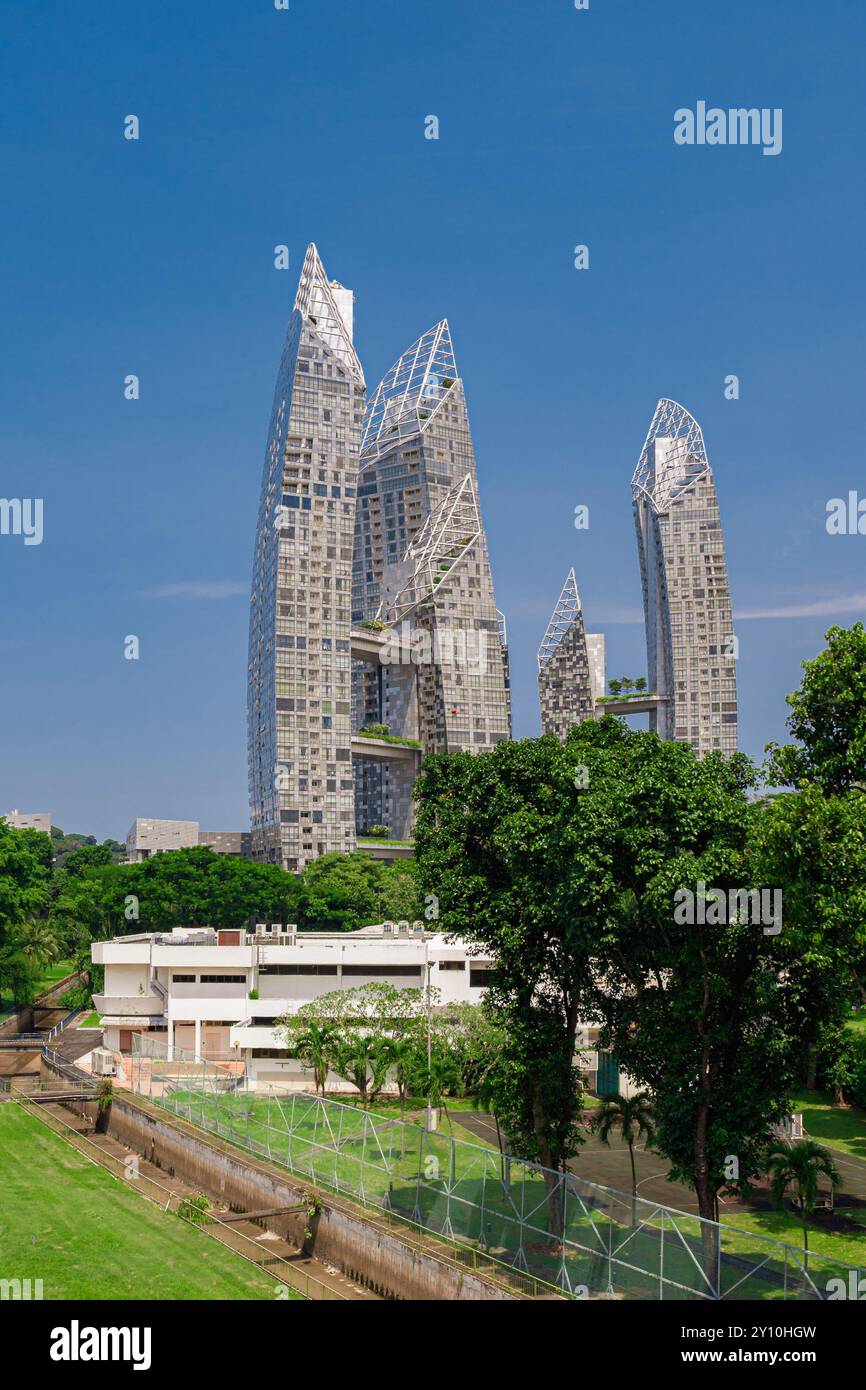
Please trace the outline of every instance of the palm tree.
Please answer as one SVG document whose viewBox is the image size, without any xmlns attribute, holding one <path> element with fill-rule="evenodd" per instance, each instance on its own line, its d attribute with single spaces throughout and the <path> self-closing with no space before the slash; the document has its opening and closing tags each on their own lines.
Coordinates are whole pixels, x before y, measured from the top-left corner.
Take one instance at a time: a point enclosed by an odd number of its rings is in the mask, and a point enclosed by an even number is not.
<svg viewBox="0 0 866 1390">
<path fill-rule="evenodd" d="M 43 967 L 51 964 L 59 958 L 60 950 L 58 939 L 52 927 L 46 921 L 26 921 L 15 926 L 10 934 L 17 949 L 32 966 Z"/>
<path fill-rule="evenodd" d="M 293 1050 L 298 1059 L 313 1070 L 316 1090 L 324 1096 L 330 1064 L 330 1060 L 337 1037 L 337 1031 L 334 1026 L 328 1023 L 320 1023 L 311 1020 L 307 1025 L 306 1030 L 293 1040 Z"/>
<path fill-rule="evenodd" d="M 389 1039 L 390 1064 L 394 1070 L 394 1077 L 398 1090 L 401 1118 L 405 1115 L 405 1104 L 411 1074 L 415 1068 L 420 1044 L 418 1038 L 411 1033 L 401 1037 Z"/>
<path fill-rule="evenodd" d="M 445 1091 L 454 1093 L 460 1089 L 461 1079 L 459 1064 L 451 1051 L 436 1047 L 432 1052 L 428 1063 L 426 1055 L 419 1057 L 417 1082 L 418 1089 L 425 1095 L 429 1109 L 437 1109 L 441 1106 L 448 1122 L 449 1130 L 453 1130 L 445 1099 Z"/>
<path fill-rule="evenodd" d="M 803 1230 L 804 1270 L 808 1271 L 808 1219 L 815 1209 L 818 1193 L 818 1180 L 822 1175 L 828 1179 L 833 1191 L 841 1184 L 841 1177 L 828 1150 L 811 1139 L 795 1140 L 780 1140 L 771 1145 L 767 1153 L 767 1171 L 770 1178 L 770 1188 L 775 1206 L 780 1210 L 784 1210 L 784 1198 L 788 1189 L 792 1189 L 794 1204 L 798 1207 Z"/>
<path fill-rule="evenodd" d="M 655 1135 L 650 1097 L 647 1092 L 641 1091 L 630 1097 L 609 1094 L 602 1097 L 603 1103 L 593 1119 L 591 1126 L 604 1144 L 609 1146 L 611 1132 L 618 1127 L 621 1131 L 621 1137 L 628 1146 L 632 1173 L 632 1225 L 636 1224 L 637 1183 L 634 1150 L 635 1143 L 643 1139 L 645 1146 L 653 1142 Z"/>
</svg>

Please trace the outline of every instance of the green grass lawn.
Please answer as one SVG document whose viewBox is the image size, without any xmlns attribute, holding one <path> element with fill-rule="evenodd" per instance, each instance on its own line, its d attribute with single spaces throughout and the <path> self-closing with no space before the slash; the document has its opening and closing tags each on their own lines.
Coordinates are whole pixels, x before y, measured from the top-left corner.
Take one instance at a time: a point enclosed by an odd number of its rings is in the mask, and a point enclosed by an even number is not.
<svg viewBox="0 0 866 1390">
<path fill-rule="evenodd" d="M 866 1010 L 861 1010 L 860 1012 L 850 1017 L 845 1026 L 857 1033 L 866 1033 Z"/>
<path fill-rule="evenodd" d="M 45 1299 L 145 1300 L 274 1300 L 275 1282 L 251 1265 L 175 1215 L 164 1212 L 84 1156 L 14 1102 L 0 1103 L 0 1277 L 42 1279 Z"/>
<path fill-rule="evenodd" d="M 834 1232 L 823 1229 L 812 1220 L 808 1225 L 808 1242 L 810 1254 L 826 1256 L 866 1269 L 866 1208 L 842 1209 L 836 1208 L 836 1215 L 845 1215 L 858 1225 L 859 1230 L 848 1233 Z M 751 1212 L 747 1214 L 725 1215 L 725 1223 L 799 1247 L 803 1246 L 803 1232 L 801 1222 L 794 1214 L 787 1212 Z"/>
<path fill-rule="evenodd" d="M 70 974 L 75 969 L 73 960 L 62 960 L 44 968 L 40 973 L 34 985 L 35 996 L 42 994 Z M 12 998 L 8 995 L 4 996 L 0 992 L 0 1015 L 15 1011 L 15 1007 Z"/>
<path fill-rule="evenodd" d="M 859 1158 L 866 1159 L 866 1113 L 859 1110 L 833 1106 L 831 1096 L 824 1092 L 803 1090 L 794 1094 L 791 1102 L 793 1112 L 802 1112 L 804 1125 L 808 1135 L 830 1148 L 834 1148 Z"/>
<path fill-rule="evenodd" d="M 43 968 L 35 984 L 35 993 L 37 997 L 48 990 L 74 971 L 75 963 L 71 960 L 62 960 Z"/>
<path fill-rule="evenodd" d="M 100 1017 L 96 1011 L 91 1011 L 88 1015 L 79 1021 L 78 1027 L 89 1028 L 98 1028 L 100 1025 Z"/>
</svg>

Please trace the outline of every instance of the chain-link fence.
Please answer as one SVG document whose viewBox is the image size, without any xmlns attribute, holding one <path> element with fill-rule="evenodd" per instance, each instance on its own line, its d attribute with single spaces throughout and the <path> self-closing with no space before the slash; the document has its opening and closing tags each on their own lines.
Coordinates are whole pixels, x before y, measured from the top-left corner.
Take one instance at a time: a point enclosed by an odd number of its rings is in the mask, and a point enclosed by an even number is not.
<svg viewBox="0 0 866 1390">
<path fill-rule="evenodd" d="M 434 1131 L 350 1104 L 252 1082 L 240 1073 L 175 1049 L 170 1060 L 164 1040 L 133 1035 L 132 1089 L 187 1121 L 340 1194 L 404 1220 L 463 1249 L 472 1248 L 502 1267 L 575 1297 L 674 1299 L 825 1299 L 835 1288 L 851 1286 L 851 1266 L 732 1226 L 721 1225 L 591 1183 L 574 1174 L 551 1171 L 457 1136 L 447 1128 Z"/>
</svg>

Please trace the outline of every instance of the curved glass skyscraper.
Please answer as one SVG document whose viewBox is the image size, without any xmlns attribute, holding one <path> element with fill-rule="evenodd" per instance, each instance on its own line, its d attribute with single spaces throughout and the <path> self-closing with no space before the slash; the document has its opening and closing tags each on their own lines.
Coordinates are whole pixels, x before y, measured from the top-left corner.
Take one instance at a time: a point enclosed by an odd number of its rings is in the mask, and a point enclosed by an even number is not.
<svg viewBox="0 0 866 1390">
<path fill-rule="evenodd" d="M 650 713 L 650 726 L 663 738 L 689 742 L 700 756 L 714 749 L 731 755 L 738 747 L 735 655 L 731 602 L 716 488 L 699 424 L 679 403 L 663 398 L 658 404 L 631 482 L 643 589 L 650 692 L 659 696 L 658 708 Z"/>
<path fill-rule="evenodd" d="M 277 379 L 261 484 L 251 595 L 248 671 L 248 747 L 253 856 L 297 870 L 322 853 L 355 849 L 355 820 L 351 750 L 351 594 L 356 490 L 365 393 L 363 372 L 353 346 L 353 294 L 327 277 L 314 244 L 307 249 Z"/>
<path fill-rule="evenodd" d="M 365 417 L 359 480 L 352 611 L 357 624 L 377 620 L 406 635 L 405 644 L 412 644 L 413 661 L 357 669 L 355 679 L 355 708 L 357 723 L 384 721 L 392 734 L 420 740 L 424 752 L 480 750 L 510 736 L 510 703 L 504 622 L 496 609 L 487 543 L 480 515 L 475 460 L 463 382 L 458 373 L 448 322 L 443 318 L 408 348 L 383 378 L 371 398 Z M 407 827 L 411 811 L 404 789 L 394 781 L 397 770 L 357 759 L 358 823 Z"/>
</svg>

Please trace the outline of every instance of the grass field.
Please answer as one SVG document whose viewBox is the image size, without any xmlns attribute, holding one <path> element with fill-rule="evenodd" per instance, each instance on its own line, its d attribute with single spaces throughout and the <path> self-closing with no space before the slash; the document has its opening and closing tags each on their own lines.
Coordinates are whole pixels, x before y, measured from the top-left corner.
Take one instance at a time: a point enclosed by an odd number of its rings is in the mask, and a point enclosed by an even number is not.
<svg viewBox="0 0 866 1390">
<path fill-rule="evenodd" d="M 48 990 L 74 971 L 75 967 L 74 960 L 62 960 L 43 968 L 34 986 L 36 997 Z"/>
<path fill-rule="evenodd" d="M 40 973 L 34 987 L 35 995 L 38 996 L 48 990 L 71 973 L 74 969 L 74 962 L 70 960 L 62 960 L 44 968 Z M 12 998 L 8 995 L 4 995 L 0 991 L 0 1014 L 14 1012 L 15 1008 Z"/>
<path fill-rule="evenodd" d="M 858 1158 L 866 1159 L 866 1113 L 859 1110 L 833 1106 L 831 1096 L 823 1092 L 803 1090 L 795 1094 L 792 1100 L 792 1110 L 802 1112 L 805 1129 L 809 1136 L 830 1148 L 834 1148 Z"/>
<path fill-rule="evenodd" d="M 329 1102 L 323 1107 L 304 1095 L 280 1097 L 186 1089 L 183 1081 L 163 1102 L 178 1115 L 241 1147 L 308 1176 L 314 1182 L 489 1251 L 505 1263 L 513 1263 L 520 1247 L 534 1275 L 555 1283 L 565 1263 L 571 1282 L 603 1292 L 610 1272 L 616 1289 L 629 1297 L 659 1297 L 660 1250 L 664 1247 L 664 1298 L 683 1298 L 706 1289 L 700 1269 L 700 1223 L 691 1216 L 661 1219 L 653 1203 L 638 1204 L 639 1230 L 631 1229 L 631 1201 L 576 1182 L 568 1203 L 565 1258 L 550 1253 L 544 1185 L 537 1171 L 513 1160 L 508 1183 L 504 1182 L 499 1153 L 484 1143 L 452 1142 L 447 1127 L 432 1135 L 423 1134 L 416 1115 L 401 1125 L 396 1113 L 370 1116 L 357 1106 Z M 770 1215 L 754 1221 L 748 1216 L 723 1235 L 723 1289 L 737 1289 L 737 1298 L 781 1298 L 785 1269 L 785 1251 L 762 1242 L 760 1235 L 802 1246 L 798 1225 Z M 817 1233 L 809 1268 L 818 1287 L 839 1274 L 821 1233 Z M 866 1263 L 866 1245 L 857 1234 L 838 1248 L 838 1256 L 853 1263 Z M 797 1286 L 801 1276 L 796 1256 L 788 1256 L 788 1286 Z"/>
<path fill-rule="evenodd" d="M 164 1212 L 85 1157 L 16 1104 L 9 1102 L 0 1105 L 0 1278 L 42 1279 L 45 1299 L 246 1300 L 274 1300 L 276 1283 L 250 1264 L 175 1215 Z"/>
</svg>

